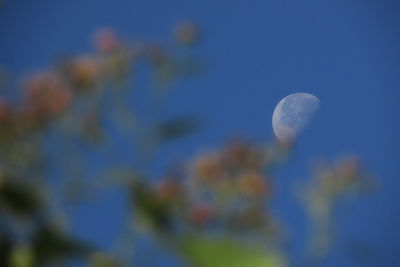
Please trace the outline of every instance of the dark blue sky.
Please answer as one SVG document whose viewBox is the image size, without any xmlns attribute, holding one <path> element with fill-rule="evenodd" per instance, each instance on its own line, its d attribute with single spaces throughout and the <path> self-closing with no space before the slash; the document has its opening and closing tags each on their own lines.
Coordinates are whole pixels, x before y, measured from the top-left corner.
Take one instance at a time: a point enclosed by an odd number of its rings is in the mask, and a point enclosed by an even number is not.
<svg viewBox="0 0 400 267">
<path fill-rule="evenodd" d="M 185 0 L 113 0 L 80 0 L 58 1 L 6 0 L 0 11 L 0 64 L 20 75 L 48 66 L 59 52 L 81 52 L 90 49 L 89 35 L 100 26 L 111 26 L 123 35 L 138 36 L 161 41 L 169 39 L 173 25 L 181 19 L 191 19 L 198 23 L 204 35 L 204 39 L 195 52 L 204 61 L 208 68 L 206 73 L 177 87 L 170 101 L 169 115 L 191 112 L 200 114 L 206 125 L 199 134 L 175 146 L 164 149 L 159 155 L 159 168 L 165 165 L 169 158 L 192 154 L 199 148 L 219 145 L 230 136 L 239 134 L 266 141 L 273 138 L 271 118 L 274 107 L 281 98 L 293 92 L 307 91 L 321 98 L 321 109 L 308 129 L 301 137 L 287 168 L 278 173 L 278 191 L 282 193 L 279 215 L 290 227 L 289 233 L 296 239 L 301 239 L 303 225 L 295 222 L 302 212 L 293 200 L 287 197 L 292 191 L 290 184 L 307 176 L 311 160 L 321 157 L 332 159 L 348 153 L 355 153 L 363 158 L 369 170 L 377 177 L 381 191 L 373 197 L 364 198 L 353 206 L 340 225 L 342 234 L 351 239 L 365 241 L 378 248 L 377 256 L 369 262 L 371 266 L 399 266 L 400 232 L 397 228 L 400 223 L 398 164 L 399 135 L 400 63 L 400 2 L 393 0 L 302 0 L 226 1 L 206 0 L 191 1 Z M 100 220 L 95 226 L 83 216 L 77 218 L 77 232 L 102 244 L 108 244 L 119 227 L 118 210 L 114 209 L 115 219 L 99 210 L 93 212 Z M 341 248 L 336 248 L 326 266 L 370 266 L 348 258 Z M 116 200 L 111 196 L 102 203 L 111 208 Z M 300 252 L 301 243 L 295 243 L 294 250 Z"/>
</svg>

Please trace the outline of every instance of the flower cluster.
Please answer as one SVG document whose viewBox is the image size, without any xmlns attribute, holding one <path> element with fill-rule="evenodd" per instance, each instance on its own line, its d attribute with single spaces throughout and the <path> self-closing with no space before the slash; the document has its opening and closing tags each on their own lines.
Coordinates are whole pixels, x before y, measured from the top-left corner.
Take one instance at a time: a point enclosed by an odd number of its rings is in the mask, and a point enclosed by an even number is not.
<svg viewBox="0 0 400 267">
<path fill-rule="evenodd" d="M 10 104 L 6 99 L 0 97 L 0 120 L 4 125 L 7 121 L 11 127 L 1 127 L 0 131 L 6 131 L 15 133 L 16 127 L 25 132 L 47 124 L 52 120 L 66 112 L 80 96 L 107 88 L 119 85 L 133 74 L 134 66 L 142 62 L 152 65 L 158 78 L 170 81 L 173 78 L 181 74 L 177 71 L 187 66 L 181 66 L 170 52 L 162 46 L 152 42 L 136 41 L 132 43 L 124 42 L 112 29 L 104 28 L 95 32 L 93 36 L 94 52 L 67 58 L 52 68 L 37 73 L 26 78 L 22 86 L 22 99 L 17 103 Z M 193 43 L 197 38 L 197 27 L 190 22 L 178 24 L 175 37 L 179 43 L 186 44 Z"/>
<path fill-rule="evenodd" d="M 268 169 L 272 161 L 271 155 L 267 155 L 267 151 L 262 149 L 258 146 L 244 141 L 235 141 L 229 143 L 219 151 L 203 153 L 195 157 L 179 175 L 175 174 L 156 183 L 147 190 L 147 197 L 145 197 L 136 190 L 136 207 L 147 217 L 147 221 L 153 221 L 153 225 L 159 226 L 163 231 L 174 233 L 175 228 L 181 231 L 196 231 L 238 233 L 255 233 L 270 237 L 275 229 L 273 219 L 268 210 L 268 200 L 272 192 L 270 175 Z M 163 217 L 163 224 L 156 220 Z M 159 217 L 162 211 L 163 216 Z"/>
</svg>

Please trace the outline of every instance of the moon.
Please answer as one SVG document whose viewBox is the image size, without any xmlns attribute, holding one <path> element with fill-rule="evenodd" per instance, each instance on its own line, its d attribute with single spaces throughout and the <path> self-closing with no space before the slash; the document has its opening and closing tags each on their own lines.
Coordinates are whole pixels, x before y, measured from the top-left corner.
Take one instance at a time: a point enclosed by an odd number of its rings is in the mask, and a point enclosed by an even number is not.
<svg viewBox="0 0 400 267">
<path fill-rule="evenodd" d="M 278 140 L 283 143 L 287 143 L 293 141 L 304 129 L 308 124 L 319 107 L 320 101 L 317 97 L 308 93 L 302 93 L 297 93 L 291 94 L 282 99 L 278 104 L 275 109 L 272 118 L 272 124 L 274 132 Z"/>
</svg>

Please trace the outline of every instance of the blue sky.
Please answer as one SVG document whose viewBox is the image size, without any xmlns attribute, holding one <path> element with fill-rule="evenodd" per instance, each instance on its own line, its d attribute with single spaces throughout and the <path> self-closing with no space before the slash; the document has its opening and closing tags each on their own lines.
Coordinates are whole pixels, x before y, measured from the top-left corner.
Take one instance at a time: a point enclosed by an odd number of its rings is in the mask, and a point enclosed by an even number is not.
<svg viewBox="0 0 400 267">
<path fill-rule="evenodd" d="M 397 266 L 399 261 L 400 232 L 397 228 L 400 222 L 398 165 L 400 96 L 400 2 L 393 0 L 337 0 L 263 0 L 246 1 L 122 0 L 80 0 L 58 1 L 6 0 L 0 11 L 0 64 L 19 76 L 49 66 L 54 56 L 64 52 L 82 52 L 90 49 L 89 35 L 99 26 L 110 26 L 125 36 L 136 36 L 163 41 L 169 38 L 173 26 L 181 19 L 192 19 L 201 27 L 204 38 L 194 53 L 207 65 L 207 72 L 176 87 L 169 104 L 168 115 L 190 112 L 198 114 L 204 119 L 205 126 L 199 134 L 173 147 L 167 147 L 159 153 L 159 168 L 165 165 L 169 158 L 193 154 L 199 148 L 218 145 L 231 136 L 242 135 L 266 142 L 273 138 L 271 118 L 274 107 L 284 95 L 305 90 L 321 99 L 320 110 L 311 125 L 300 138 L 294 154 L 287 167 L 277 173 L 277 186 L 281 194 L 278 214 L 286 221 L 295 240 L 301 238 L 303 224 L 293 223 L 302 214 L 296 203 L 288 197 L 290 184 L 307 176 L 311 160 L 321 157 L 331 159 L 350 153 L 362 156 L 367 167 L 378 179 L 381 191 L 374 196 L 363 198 L 346 212 L 346 219 L 340 222 L 342 235 L 370 243 L 378 248 L 377 259 L 381 266 Z M 118 219 L 112 220 L 99 209 L 93 215 L 103 219 L 94 227 L 82 216 L 77 219 L 77 232 L 106 245 L 118 227 Z M 337 247 L 325 266 L 369 266 L 352 260 Z M 116 195 L 104 200 L 105 205 L 112 208 Z M 294 242 L 294 254 L 301 249 L 301 243 Z M 113 228 L 102 236 L 97 233 Z M 372 260 L 370 266 L 378 266 Z M 119 211 L 114 210 L 117 219 Z M 87 211 L 83 207 L 81 215 Z"/>
</svg>

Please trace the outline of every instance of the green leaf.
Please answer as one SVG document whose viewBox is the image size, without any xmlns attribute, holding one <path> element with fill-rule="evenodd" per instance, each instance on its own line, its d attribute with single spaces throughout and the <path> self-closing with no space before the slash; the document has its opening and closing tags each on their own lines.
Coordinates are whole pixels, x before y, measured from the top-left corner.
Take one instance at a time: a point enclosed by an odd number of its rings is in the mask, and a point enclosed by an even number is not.
<svg viewBox="0 0 400 267">
<path fill-rule="evenodd" d="M 286 266 L 284 259 L 278 252 L 267 251 L 258 247 L 254 247 L 240 243 L 228 237 L 221 238 L 201 237 L 197 236 L 193 237 L 187 238 L 181 243 L 180 250 L 186 257 L 193 266 L 200 267 L 244 267 L 242 266 L 251 267 L 282 267 Z"/>
<path fill-rule="evenodd" d="M 181 138 L 193 133 L 198 127 L 198 123 L 194 118 L 186 116 L 182 116 L 177 118 L 168 120 L 162 123 L 155 128 L 156 134 L 160 141 L 164 142 L 171 141 Z"/>
<path fill-rule="evenodd" d="M 135 206 L 137 210 L 137 214 L 136 214 L 141 222 L 146 224 L 154 230 L 157 231 L 164 231 L 168 229 L 170 225 L 170 216 L 168 212 L 168 206 L 157 198 L 154 194 L 151 189 L 146 183 L 139 181 L 135 181 L 132 185 L 132 202 Z"/>
</svg>

